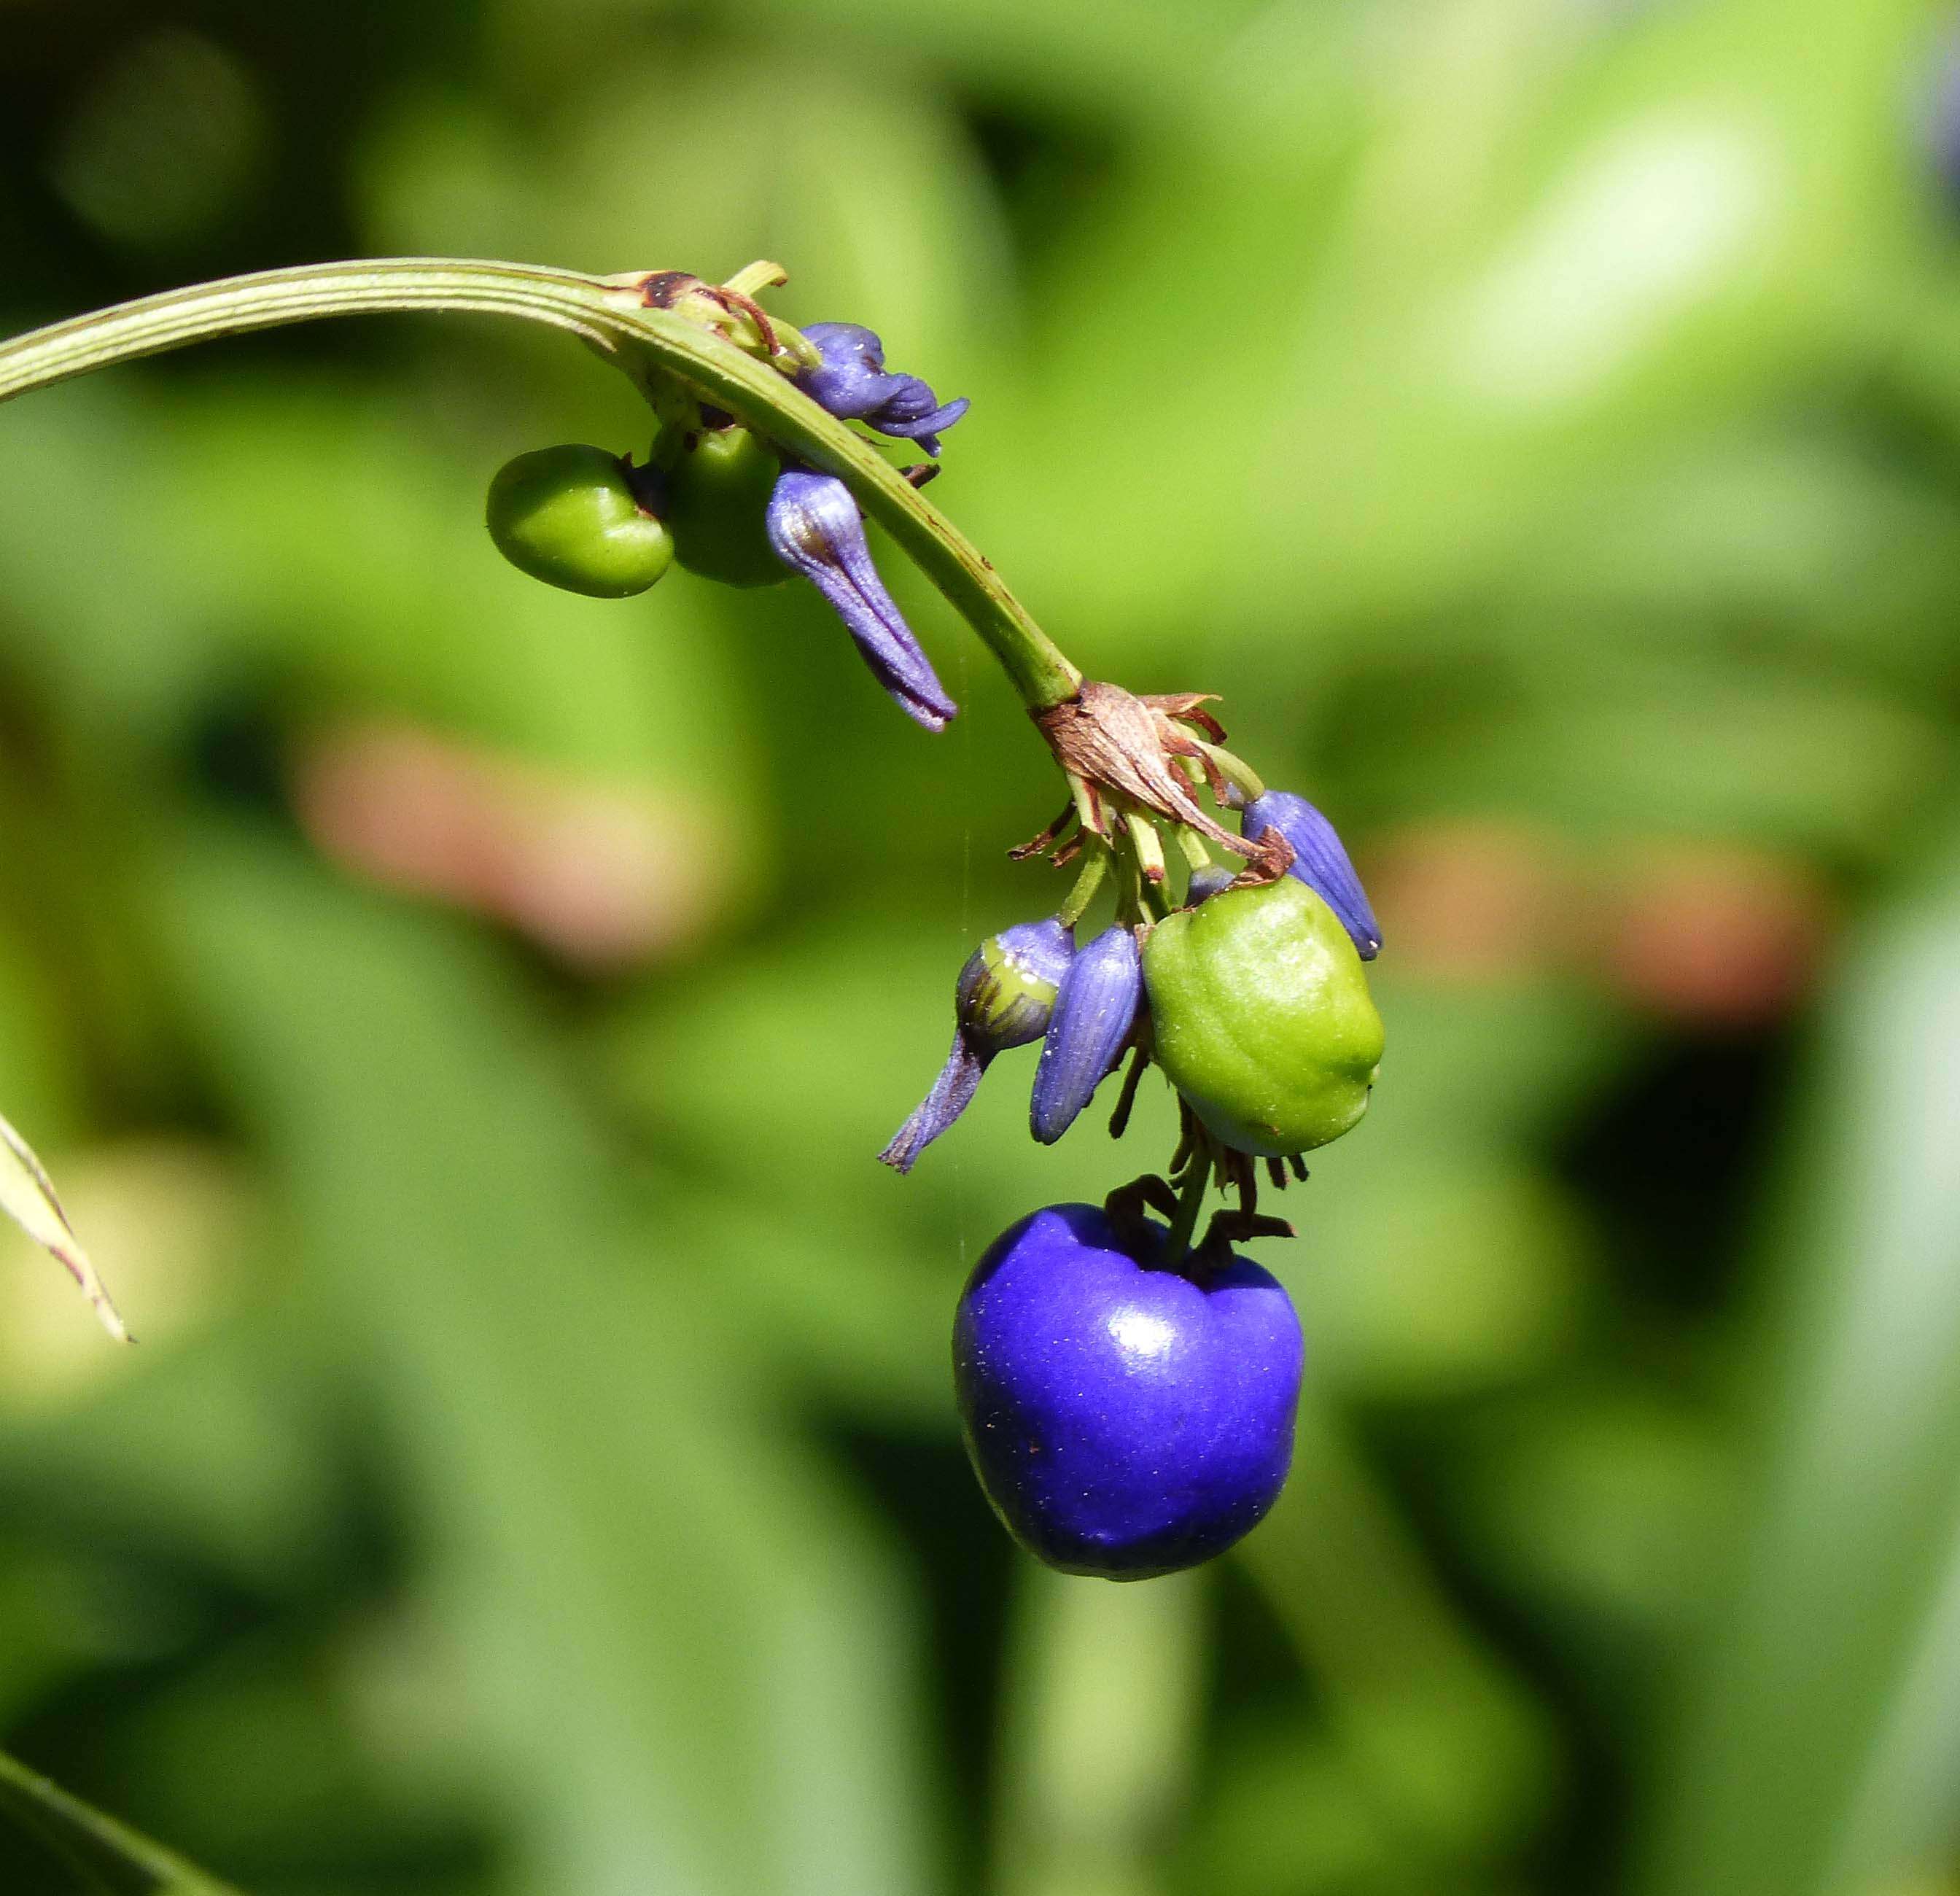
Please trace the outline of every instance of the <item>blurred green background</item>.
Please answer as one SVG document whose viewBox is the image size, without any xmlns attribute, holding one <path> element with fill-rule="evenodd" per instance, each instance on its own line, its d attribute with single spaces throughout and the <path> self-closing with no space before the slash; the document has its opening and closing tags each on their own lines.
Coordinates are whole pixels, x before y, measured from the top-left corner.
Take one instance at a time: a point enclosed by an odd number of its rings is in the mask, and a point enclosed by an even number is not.
<svg viewBox="0 0 1960 1896">
<path fill-rule="evenodd" d="M 724 275 L 758 255 L 790 266 L 784 315 L 872 323 L 899 366 L 974 400 L 934 492 L 1093 676 L 1221 693 L 1235 746 L 1341 824 L 1376 898 L 1389 1054 L 1370 1119 L 1291 1198 L 1300 1240 L 1260 1247 L 1301 1303 L 1310 1356 L 1296 1477 L 1274 1518 L 1212 1570 L 1130 1589 L 1051 1577 L 1010 1550 L 964 1469 L 948 1388 L 947 1331 L 964 1270 L 1010 1219 L 1162 1164 L 1172 1115 L 1154 1080 L 1128 1140 L 1028 1144 L 1023 1054 L 908 1181 L 873 1162 L 944 1053 L 953 975 L 975 938 L 1055 899 L 1053 872 L 1004 860 L 1057 801 L 1048 759 L 975 641 L 885 547 L 883 561 L 965 714 L 934 740 L 891 710 L 813 596 L 724 593 L 682 574 L 624 605 L 555 596 L 500 565 L 481 530 L 482 488 L 505 456 L 558 439 L 644 446 L 628 390 L 570 345 L 469 320 L 390 319 L 257 337 L 60 387 L 0 412 L 0 1102 L 48 1160 L 144 1347 L 118 1353 L 24 1240 L 0 1250 L 0 1741 L 71 1788 L 265 1896 L 1934 1896 L 1960 1889 L 1960 206 L 1949 17 L 1908 0 L 959 0 L 0 1 L 0 329 L 211 275 L 347 254 L 422 251 Z M 0 1829 L 0 1888 L 27 1896 L 78 1888 L 25 1834 Z"/>
</svg>

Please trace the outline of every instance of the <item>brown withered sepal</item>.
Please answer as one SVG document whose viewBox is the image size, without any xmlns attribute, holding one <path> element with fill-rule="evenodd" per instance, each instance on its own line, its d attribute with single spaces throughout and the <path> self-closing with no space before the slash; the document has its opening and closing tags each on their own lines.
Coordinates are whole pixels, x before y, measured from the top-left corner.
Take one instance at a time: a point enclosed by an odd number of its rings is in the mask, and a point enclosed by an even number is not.
<svg viewBox="0 0 1960 1896">
<path fill-rule="evenodd" d="M 1105 798 L 1187 827 L 1248 862 L 1240 880 L 1248 886 L 1277 880 L 1292 861 L 1292 848 L 1270 828 L 1256 843 L 1227 830 L 1198 800 L 1189 782 L 1173 760 L 1186 757 L 1198 762 L 1216 802 L 1223 807 L 1228 788 L 1214 760 L 1178 722 L 1183 720 L 1223 736 L 1216 720 L 1201 708 L 1211 694 L 1185 693 L 1141 697 L 1108 682 L 1087 680 L 1074 698 L 1031 714 L 1064 771 L 1087 787 L 1088 825 L 1102 835 L 1109 834 Z"/>
</svg>

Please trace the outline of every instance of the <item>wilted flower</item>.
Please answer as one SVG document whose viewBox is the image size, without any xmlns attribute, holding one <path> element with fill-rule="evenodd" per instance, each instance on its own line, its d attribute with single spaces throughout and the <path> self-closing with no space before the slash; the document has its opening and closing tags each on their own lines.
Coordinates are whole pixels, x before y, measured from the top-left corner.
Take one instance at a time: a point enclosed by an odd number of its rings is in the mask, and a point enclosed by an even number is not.
<svg viewBox="0 0 1960 1896">
<path fill-rule="evenodd" d="M 842 480 L 791 465 L 778 479 L 768 502 L 765 524 L 769 544 L 781 560 L 813 584 L 839 615 L 874 675 L 902 710 L 929 730 L 941 730 L 957 711 L 880 580 L 870 558 L 861 510 Z"/>
<path fill-rule="evenodd" d="M 1143 988 L 1138 948 L 1134 935 L 1125 927 L 1112 927 L 1079 952 L 1061 981 L 1033 1083 L 1030 1119 L 1032 1135 L 1040 1144 L 1052 1144 L 1061 1137 L 1117 1063 L 1131 1036 L 1142 1004 Z"/>
<path fill-rule="evenodd" d="M 928 455 L 938 455 L 938 434 L 963 417 L 970 405 L 965 397 L 941 405 L 927 382 L 913 375 L 884 372 L 883 344 L 877 333 L 859 324 L 820 322 L 803 329 L 803 335 L 822 356 L 822 366 L 803 371 L 796 378 L 800 387 L 829 413 L 842 419 L 859 419 L 882 434 L 916 441 Z"/>
<path fill-rule="evenodd" d="M 983 942 L 963 965 L 956 987 L 956 1033 L 947 1064 L 927 1096 L 880 1156 L 883 1161 L 901 1172 L 908 1172 L 924 1147 L 950 1127 L 969 1104 L 987 1067 L 996 1054 L 1041 1037 L 1049 1023 L 1058 990 L 1075 953 L 1071 931 L 1057 919 L 1012 926 Z"/>
<path fill-rule="evenodd" d="M 1278 829 L 1293 849 L 1295 859 L 1287 871 L 1321 896 L 1341 922 L 1363 961 L 1373 960 L 1382 946 L 1379 928 L 1362 885 L 1333 826 L 1316 807 L 1296 794 L 1271 791 L 1246 805 L 1241 819 L 1242 834 L 1249 841 L 1256 841 L 1269 827 Z"/>
</svg>

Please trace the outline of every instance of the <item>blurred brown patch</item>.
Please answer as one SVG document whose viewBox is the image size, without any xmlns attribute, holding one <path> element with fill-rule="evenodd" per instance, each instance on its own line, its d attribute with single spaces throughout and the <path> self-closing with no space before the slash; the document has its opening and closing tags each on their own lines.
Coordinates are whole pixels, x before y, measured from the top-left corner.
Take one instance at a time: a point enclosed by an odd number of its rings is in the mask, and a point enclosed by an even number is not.
<svg viewBox="0 0 1960 1896">
<path fill-rule="evenodd" d="M 437 899 L 508 925 L 572 967 L 599 974 L 652 959 L 702 933 L 727 895 L 726 879 L 715 870 L 706 813 L 681 803 L 574 779 L 405 724 L 374 722 L 342 727 L 312 738 L 298 750 L 293 781 L 294 804 L 304 831 L 322 851 L 350 872 L 387 886 Z"/>
<path fill-rule="evenodd" d="M 1589 907 L 1599 926 L 1592 947 L 1607 977 L 1631 999 L 1669 1017 L 1711 1028 L 1747 1027 L 1774 1020 L 1800 1002 L 1811 984 L 1831 927 L 1833 905 L 1824 883 L 1809 867 L 1793 858 L 1741 845 L 1690 842 L 1639 845 Z"/>
<path fill-rule="evenodd" d="M 1403 831 L 1365 859 L 1362 873 L 1385 934 L 1384 958 L 1423 976 L 1471 981 L 1491 980 L 1545 967 L 1561 956 L 1570 891 L 1565 865 L 1542 833 L 1494 820 L 1453 822 Z"/>
<path fill-rule="evenodd" d="M 1718 1029 L 1752 1026 L 1781 1017 L 1807 992 L 1834 924 L 1834 906 L 1825 881 L 1803 861 L 1760 848 L 1711 841 L 1631 841 L 1585 857 L 1565 838 L 1522 825 L 1492 821 L 1446 823 L 1402 832 L 1367 857 L 1363 868 L 1395 965 L 1425 977 L 1481 982 L 1565 965 L 1593 973 L 1638 1006 L 1685 1025 Z"/>
</svg>

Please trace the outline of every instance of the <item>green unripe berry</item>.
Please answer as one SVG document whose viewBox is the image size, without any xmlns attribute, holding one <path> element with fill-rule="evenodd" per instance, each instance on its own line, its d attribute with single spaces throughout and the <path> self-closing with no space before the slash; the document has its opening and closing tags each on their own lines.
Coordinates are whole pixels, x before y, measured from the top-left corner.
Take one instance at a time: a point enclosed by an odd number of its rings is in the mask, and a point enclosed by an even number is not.
<svg viewBox="0 0 1960 1896">
<path fill-rule="evenodd" d="M 660 458 L 667 479 L 667 517 L 679 561 L 691 572 L 739 587 L 769 585 L 788 580 L 790 571 L 771 548 L 765 529 L 765 509 L 781 468 L 775 455 L 746 428 L 734 425 L 695 431 L 663 444 Z"/>
<path fill-rule="evenodd" d="M 1342 924 L 1319 896 L 1289 876 L 1264 887 L 1229 891 L 1157 923 L 1143 951 L 1143 969 L 1155 1035 L 1154 1058 L 1211 1133 L 1229 1147 L 1258 1156 L 1284 1156 L 1322 1145 L 1348 1131 L 1363 1115 L 1383 1046 L 1383 1032 L 1357 953 Z"/>
<path fill-rule="evenodd" d="M 485 521 L 498 549 L 518 569 L 551 585 L 593 597 L 623 598 L 646 590 L 664 574 L 674 558 L 674 542 L 664 522 L 643 504 L 625 463 L 596 446 L 568 444 L 520 453 L 500 469 L 489 485 Z"/>
</svg>

